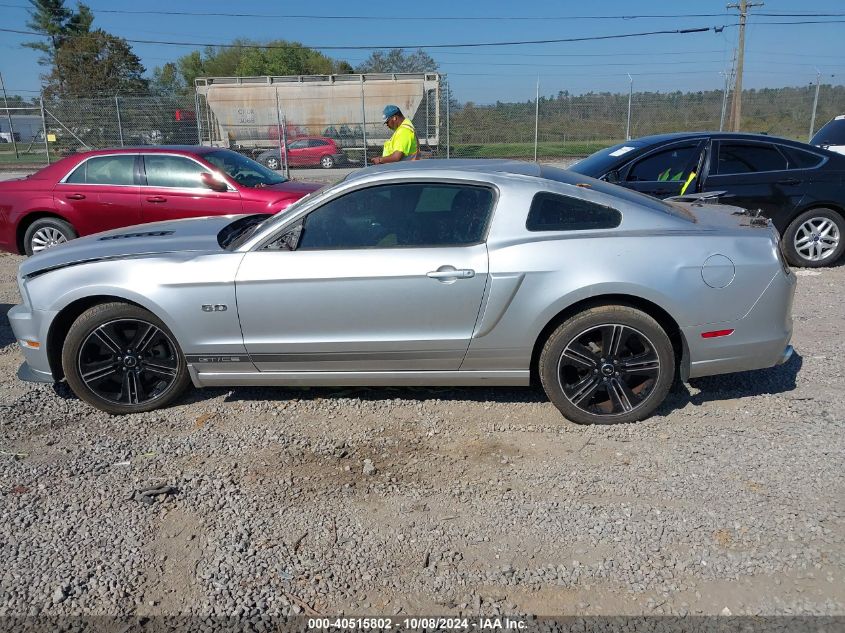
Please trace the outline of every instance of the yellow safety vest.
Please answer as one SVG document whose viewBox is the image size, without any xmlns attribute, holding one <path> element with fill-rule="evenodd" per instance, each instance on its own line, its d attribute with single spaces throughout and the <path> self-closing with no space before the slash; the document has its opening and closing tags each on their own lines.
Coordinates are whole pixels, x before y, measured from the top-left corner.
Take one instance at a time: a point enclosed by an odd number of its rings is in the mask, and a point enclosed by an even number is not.
<svg viewBox="0 0 845 633">
<path fill-rule="evenodd" d="M 403 160 L 414 160 L 418 159 L 418 144 L 414 127 L 410 119 L 405 118 L 393 133 L 390 139 L 385 142 L 382 157 L 391 156 L 396 151 L 400 151 L 403 155 Z"/>
</svg>

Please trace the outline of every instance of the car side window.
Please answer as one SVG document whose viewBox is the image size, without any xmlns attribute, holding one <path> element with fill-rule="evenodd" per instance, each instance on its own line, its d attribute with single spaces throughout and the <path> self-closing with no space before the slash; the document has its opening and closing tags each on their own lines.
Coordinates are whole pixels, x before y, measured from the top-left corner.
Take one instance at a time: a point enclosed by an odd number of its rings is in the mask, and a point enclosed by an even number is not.
<svg viewBox="0 0 845 633">
<path fill-rule="evenodd" d="M 526 223 L 526 228 L 530 231 L 578 231 L 608 229 L 615 228 L 621 224 L 622 215 L 618 210 L 591 202 L 562 195 L 545 192 L 535 194 L 533 198 Z"/>
<path fill-rule="evenodd" d="M 459 246 L 473 244 L 483 241 L 493 204 L 493 192 L 485 187 L 467 185 L 409 183 L 403 184 L 375 186 L 355 191 L 330 201 L 307 216 L 297 250 L 356 249 Z"/>
<path fill-rule="evenodd" d="M 786 154 L 788 162 L 788 169 L 809 169 L 814 168 L 820 165 L 825 158 L 815 153 L 791 147 L 780 146 L 781 151 Z"/>
<path fill-rule="evenodd" d="M 787 160 L 774 144 L 760 143 L 746 143 L 726 142 L 722 141 L 719 145 L 717 175 L 729 175 L 783 170 L 787 170 Z"/>
<path fill-rule="evenodd" d="M 134 185 L 135 155 L 112 155 L 91 158 L 77 168 L 65 181 L 66 183 L 83 184 L 116 185 Z"/>
<path fill-rule="evenodd" d="M 676 146 L 665 150 L 656 152 L 636 162 L 629 171 L 626 180 L 635 182 L 676 181 L 684 180 L 688 175 L 688 169 L 698 157 L 698 143 L 693 144 Z"/>
<path fill-rule="evenodd" d="M 184 157 L 162 154 L 150 154 L 144 156 L 144 162 L 147 182 L 147 186 L 175 188 L 202 188 L 201 174 L 210 170 L 189 159 Z"/>
<path fill-rule="evenodd" d="M 324 141 L 315 139 L 313 139 L 309 141 L 309 147 L 315 148 L 317 147 L 321 147 L 326 145 L 328 144 Z"/>
<path fill-rule="evenodd" d="M 305 148 L 309 145 L 307 140 L 297 140 L 299 141 L 294 141 L 290 143 L 289 148 L 290 149 L 300 149 Z"/>
</svg>

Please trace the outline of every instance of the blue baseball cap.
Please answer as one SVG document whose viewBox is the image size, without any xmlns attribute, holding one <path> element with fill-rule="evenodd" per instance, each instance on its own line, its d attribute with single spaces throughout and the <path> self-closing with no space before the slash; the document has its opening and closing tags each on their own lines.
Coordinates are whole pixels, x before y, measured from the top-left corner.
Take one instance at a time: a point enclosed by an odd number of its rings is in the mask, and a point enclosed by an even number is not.
<svg viewBox="0 0 845 633">
<path fill-rule="evenodd" d="M 400 114 L 401 112 L 398 106 L 391 104 L 384 106 L 383 113 L 383 122 L 385 122 L 391 117 L 397 114 Z"/>
</svg>

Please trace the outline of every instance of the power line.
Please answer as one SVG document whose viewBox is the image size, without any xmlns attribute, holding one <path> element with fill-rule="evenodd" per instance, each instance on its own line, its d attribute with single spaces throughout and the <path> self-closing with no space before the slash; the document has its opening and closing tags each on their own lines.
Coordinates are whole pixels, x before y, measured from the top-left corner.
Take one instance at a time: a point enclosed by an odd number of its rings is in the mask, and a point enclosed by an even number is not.
<svg viewBox="0 0 845 633">
<path fill-rule="evenodd" d="M 622 39 L 660 35 L 701 33 L 715 31 L 718 27 L 697 27 L 694 28 L 661 30 L 631 33 L 597 36 L 588 36 L 572 38 L 562 38 L 535 40 L 523 40 L 496 42 L 456 43 L 452 44 L 404 45 L 368 45 L 364 46 L 336 45 L 325 46 L 307 45 L 295 45 L 228 44 L 195 42 L 184 42 L 122 38 L 131 43 L 179 46 L 233 48 L 264 49 L 296 49 L 304 47 L 316 50 L 368 50 L 404 48 L 409 49 L 433 49 L 513 46 Z M 45 37 L 41 33 L 21 30 L 0 28 L 0 32 L 5 32 Z M 81 34 L 75 38 L 89 37 Z"/>
<path fill-rule="evenodd" d="M 284 19 L 395 21 L 506 21 L 593 20 L 605 20 L 666 19 L 724 17 L 727 13 L 647 14 L 628 15 L 544 16 L 420 16 L 376 15 L 342 15 L 241 13 L 189 11 L 112 9 L 89 7 L 95 13 L 126 15 L 163 15 L 168 16 Z M 1 7 L 16 8 L 30 10 L 30 6 L 0 3 Z"/>
</svg>

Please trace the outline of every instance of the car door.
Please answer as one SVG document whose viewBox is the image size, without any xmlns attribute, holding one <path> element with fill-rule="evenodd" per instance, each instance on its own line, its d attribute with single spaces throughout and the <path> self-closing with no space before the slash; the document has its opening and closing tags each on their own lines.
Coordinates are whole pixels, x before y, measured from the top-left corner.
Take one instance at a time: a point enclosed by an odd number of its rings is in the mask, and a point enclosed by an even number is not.
<svg viewBox="0 0 845 633">
<path fill-rule="evenodd" d="M 776 225 L 782 224 L 792 213 L 804 195 L 807 169 L 789 169 L 789 160 L 778 144 L 764 141 L 722 139 L 715 142 L 710 161 L 709 172 L 702 186 L 702 191 L 726 191 L 720 199 L 725 203 L 752 210 L 760 209 L 763 215 L 773 219 Z"/>
<path fill-rule="evenodd" d="M 81 235 L 127 226 L 139 223 L 141 214 L 140 193 L 137 177 L 137 154 L 122 153 L 90 157 L 54 186 L 53 196 L 58 209 L 66 209 L 69 217 L 73 214 L 75 230 Z"/>
<path fill-rule="evenodd" d="M 697 169 L 706 144 L 706 139 L 693 139 L 662 146 L 638 158 L 620 171 L 624 186 L 656 197 L 663 198 L 680 195 L 691 176 Z"/>
<path fill-rule="evenodd" d="M 465 355 L 477 319 L 488 276 L 488 257 L 484 238 L 494 199 L 491 189 L 473 185 L 405 183 L 360 188 L 330 200 L 299 221 L 292 232 L 302 229 L 294 251 L 272 245 L 246 254 L 236 278 L 238 308 L 245 345 L 256 366 L 263 371 L 353 371 L 458 370 Z"/>
<path fill-rule="evenodd" d="M 202 173 L 211 173 L 212 169 L 186 156 L 161 153 L 142 154 L 141 216 L 143 222 L 150 222 L 183 218 L 242 213 L 243 208 L 239 192 L 231 184 L 227 191 L 219 192 L 211 190 L 202 183 L 201 178 Z"/>
<path fill-rule="evenodd" d="M 308 156 L 309 148 L 307 139 L 300 139 L 291 142 L 288 146 L 288 164 L 291 166 L 302 166 L 308 164 Z"/>
<path fill-rule="evenodd" d="M 309 165 L 319 165 L 322 157 L 324 154 L 331 153 L 329 149 L 329 143 L 321 139 L 311 139 L 309 142 Z"/>
</svg>

